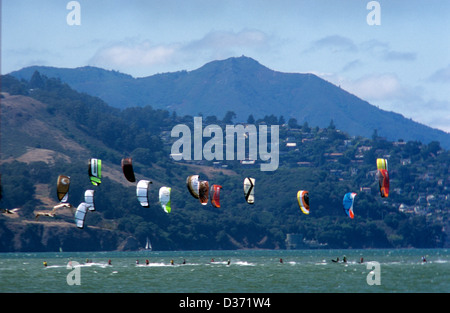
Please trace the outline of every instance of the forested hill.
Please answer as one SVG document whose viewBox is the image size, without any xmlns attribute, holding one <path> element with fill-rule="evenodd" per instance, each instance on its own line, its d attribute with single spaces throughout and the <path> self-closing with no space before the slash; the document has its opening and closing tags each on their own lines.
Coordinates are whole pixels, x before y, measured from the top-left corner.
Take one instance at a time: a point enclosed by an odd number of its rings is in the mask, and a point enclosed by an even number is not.
<svg viewBox="0 0 450 313">
<path fill-rule="evenodd" d="M 19 208 L 19 214 L 0 214 L 0 251 L 78 251 L 136 249 L 144 246 L 148 236 L 155 250 L 190 249 L 285 248 L 287 235 L 294 234 L 303 239 L 300 247 L 317 247 L 342 248 L 440 247 L 448 245 L 447 237 L 449 206 L 449 152 L 443 149 L 437 141 L 425 144 L 417 141 L 388 141 L 374 132 L 370 138 L 349 135 L 338 129 L 331 119 L 326 128 L 271 114 L 261 118 L 248 115 L 247 122 L 257 125 L 280 125 L 280 166 L 273 172 L 260 172 L 260 159 L 254 164 L 244 164 L 238 161 L 175 161 L 170 158 L 172 144 L 176 139 L 169 135 L 175 124 L 187 124 L 193 131 L 193 116 L 183 116 L 147 106 L 121 110 L 110 107 L 100 99 L 76 91 L 58 79 L 48 78 L 36 72 L 30 81 L 20 81 L 10 76 L 2 76 L 1 167 L 1 209 Z M 59 174 L 70 175 L 71 181 L 69 200 L 75 207 L 81 202 L 85 189 L 91 188 L 87 174 L 87 162 L 92 156 L 103 160 L 103 179 L 95 194 L 96 211 L 87 213 L 86 229 L 76 229 L 71 212 L 63 211 L 54 217 L 35 218 L 36 212 L 49 211 L 56 203 L 56 179 Z M 203 206 L 190 195 L 186 187 L 186 177 L 197 173 L 211 184 L 222 184 L 221 207 Z M 152 179 L 150 208 L 142 208 L 136 198 L 135 184 L 127 182 L 121 171 L 120 159 L 132 156 L 137 179 Z M 380 198 L 375 172 L 377 157 L 388 158 L 391 181 L 391 192 L 388 198 Z M 158 203 L 158 191 L 161 186 L 172 186 L 172 213 L 166 214 Z M 354 209 L 355 219 L 349 219 L 342 209 L 342 196 L 349 191 L 357 192 Z M 203 116 L 203 125 L 216 124 L 223 128 L 234 121 L 234 112 L 230 111 L 222 116 Z M 248 176 L 255 178 L 255 205 L 245 203 L 243 191 L 243 179 Z M 309 215 L 301 214 L 295 196 L 299 189 L 309 190 L 311 210 Z"/>
<path fill-rule="evenodd" d="M 129 75 L 93 67 L 85 67 L 72 69 L 34 66 L 11 73 L 15 77 L 29 81 L 36 70 L 49 77 L 59 78 L 76 90 L 101 98 L 110 105 L 121 109 L 132 107 L 150 105 L 154 108 L 175 111 L 179 115 L 198 115 L 223 117 L 228 110 L 236 113 L 236 121 L 245 122 L 250 113 L 257 119 L 272 115 L 283 116 L 287 120 L 294 117 L 301 125 L 305 122 L 322 128 L 327 127 L 332 118 L 337 128 L 351 135 L 369 137 L 376 128 L 379 135 L 393 141 L 400 139 L 407 140 L 417 140 L 427 144 L 435 140 L 440 142 L 443 148 L 450 149 L 450 134 L 424 125 L 408 119 L 397 113 L 382 110 L 313 74 L 289 73 L 279 72 L 268 68 L 251 58 L 243 56 L 236 58 L 232 58 L 210 62 L 195 70 L 159 74 L 141 78 L 134 78 Z"/>
</svg>

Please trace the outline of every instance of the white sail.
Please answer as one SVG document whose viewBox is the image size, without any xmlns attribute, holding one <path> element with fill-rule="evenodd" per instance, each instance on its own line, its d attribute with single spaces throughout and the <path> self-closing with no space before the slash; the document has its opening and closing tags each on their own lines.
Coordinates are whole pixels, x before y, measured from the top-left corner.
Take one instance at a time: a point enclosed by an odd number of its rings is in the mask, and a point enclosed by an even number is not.
<svg viewBox="0 0 450 313">
<path fill-rule="evenodd" d="M 77 208 L 76 212 L 75 213 L 75 221 L 76 225 L 78 228 L 82 228 L 84 227 L 84 223 L 87 210 L 87 204 L 84 202 L 82 202 Z"/>
<path fill-rule="evenodd" d="M 140 180 L 137 185 L 137 187 L 136 191 L 137 197 L 142 207 L 149 207 L 149 200 L 148 196 L 149 184 L 153 183 L 152 182 L 147 180 Z"/>
<path fill-rule="evenodd" d="M 244 193 L 246 201 L 250 204 L 254 204 L 254 190 L 255 180 L 254 178 L 246 177 L 244 180 Z"/>
<path fill-rule="evenodd" d="M 67 192 L 61 200 L 61 203 L 67 203 L 68 201 L 68 194 Z"/>
<path fill-rule="evenodd" d="M 86 203 L 89 210 L 90 211 L 95 211 L 94 198 L 94 190 L 86 190 L 85 193 L 85 203 Z"/>
<path fill-rule="evenodd" d="M 145 250 L 152 250 L 152 246 L 150 241 L 148 237 L 147 236 L 146 247 L 145 245 Z"/>
<path fill-rule="evenodd" d="M 172 188 L 163 186 L 163 187 L 160 188 L 159 193 L 159 197 L 160 203 L 162 207 L 166 213 L 170 213 L 171 211 L 171 204 L 170 197 L 171 189 Z"/>
<path fill-rule="evenodd" d="M 192 175 L 187 177 L 186 184 L 189 191 L 192 196 L 197 199 L 199 198 L 199 175 Z"/>
</svg>

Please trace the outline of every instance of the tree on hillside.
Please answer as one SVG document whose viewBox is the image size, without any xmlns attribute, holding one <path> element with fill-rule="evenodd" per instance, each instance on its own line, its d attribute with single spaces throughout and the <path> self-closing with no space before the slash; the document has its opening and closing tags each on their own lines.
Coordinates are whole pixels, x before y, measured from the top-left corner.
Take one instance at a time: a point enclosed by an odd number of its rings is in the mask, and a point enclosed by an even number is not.
<svg viewBox="0 0 450 313">
<path fill-rule="evenodd" d="M 39 72 L 37 71 L 35 71 L 32 76 L 29 83 L 30 87 L 30 88 L 35 89 L 39 88 L 40 89 L 45 87 L 45 85 L 44 81 L 41 76 Z"/>
<path fill-rule="evenodd" d="M 231 111 L 227 111 L 227 112 L 224 117 L 222 121 L 223 123 L 228 124 L 232 124 L 233 122 L 232 120 L 237 116 L 235 112 Z"/>
<path fill-rule="evenodd" d="M 296 118 L 291 118 L 288 120 L 288 124 L 289 128 L 299 128 L 299 126 Z"/>
</svg>

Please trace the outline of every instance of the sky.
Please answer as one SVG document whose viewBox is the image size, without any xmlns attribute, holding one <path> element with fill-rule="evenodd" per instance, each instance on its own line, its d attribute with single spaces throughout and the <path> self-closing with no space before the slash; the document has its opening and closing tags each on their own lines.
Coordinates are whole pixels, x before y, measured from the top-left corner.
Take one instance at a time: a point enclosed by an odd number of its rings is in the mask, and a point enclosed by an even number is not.
<svg viewBox="0 0 450 313">
<path fill-rule="evenodd" d="M 58 0 L 1 0 L 1 73 L 6 74 L 27 66 L 38 65 L 71 68 L 86 66 L 94 66 L 129 74 L 135 77 L 143 77 L 161 73 L 196 69 L 209 62 L 244 55 L 275 71 L 294 73 L 313 73 L 382 109 L 395 112 L 429 126 L 450 132 L 450 1 L 446 0 L 241 0 Z"/>
</svg>

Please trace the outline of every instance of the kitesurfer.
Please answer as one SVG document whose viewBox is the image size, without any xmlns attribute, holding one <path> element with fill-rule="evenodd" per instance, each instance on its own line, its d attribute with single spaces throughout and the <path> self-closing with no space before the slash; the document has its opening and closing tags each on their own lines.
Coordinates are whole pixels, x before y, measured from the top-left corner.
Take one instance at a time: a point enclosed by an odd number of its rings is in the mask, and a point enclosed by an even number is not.
<svg viewBox="0 0 450 313">
<path fill-rule="evenodd" d="M 149 265 L 149 261 L 150 260 L 146 259 L 146 265 Z"/>
<path fill-rule="evenodd" d="M 363 256 L 362 258 L 361 256 L 360 261 L 359 263 L 362 264 L 363 262 Z"/>
<path fill-rule="evenodd" d="M 426 256 L 422 256 L 422 262 L 425 263 L 427 262 L 426 258 L 424 257 Z"/>
<path fill-rule="evenodd" d="M 3 213 L 12 214 L 17 213 L 19 209 L 17 208 L 11 210 L 7 209 L 0 209 L 2 212 Z"/>
<path fill-rule="evenodd" d="M 343 258 L 343 263 L 347 263 L 347 259 L 345 255 Z"/>
<path fill-rule="evenodd" d="M 139 264 L 139 260 L 136 260 L 136 265 L 138 265 Z"/>
<path fill-rule="evenodd" d="M 174 263 L 173 259 L 170 261 L 171 265 L 174 265 Z"/>
<path fill-rule="evenodd" d="M 110 258 L 108 261 L 108 265 L 112 265 L 111 260 Z"/>
<path fill-rule="evenodd" d="M 184 259 L 182 264 L 186 264 L 186 263 L 185 259 Z"/>
<path fill-rule="evenodd" d="M 228 265 L 230 265 L 230 259 L 228 259 L 227 264 Z"/>
<path fill-rule="evenodd" d="M 43 263 L 44 267 L 47 267 L 47 262 L 45 260 Z"/>
<path fill-rule="evenodd" d="M 279 260 L 280 263 L 283 263 L 283 259 L 281 257 Z"/>
</svg>

